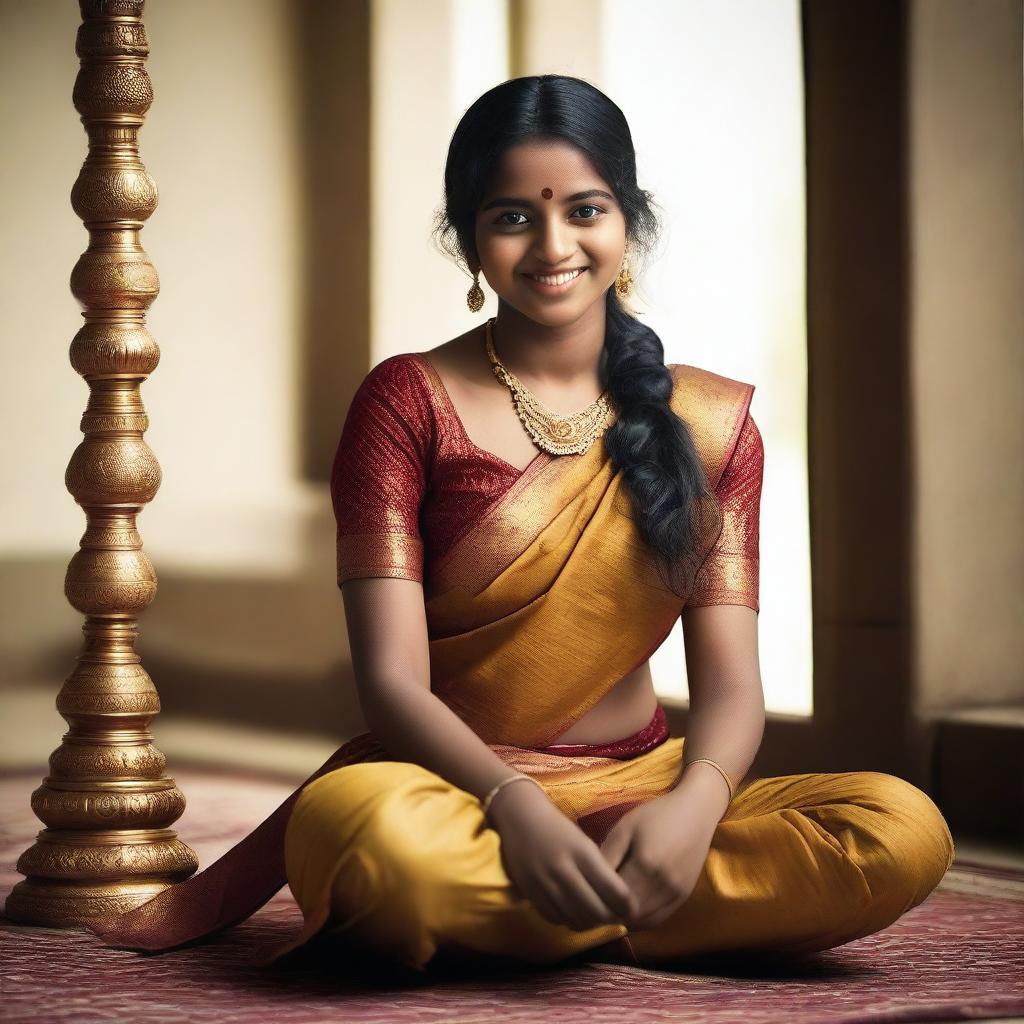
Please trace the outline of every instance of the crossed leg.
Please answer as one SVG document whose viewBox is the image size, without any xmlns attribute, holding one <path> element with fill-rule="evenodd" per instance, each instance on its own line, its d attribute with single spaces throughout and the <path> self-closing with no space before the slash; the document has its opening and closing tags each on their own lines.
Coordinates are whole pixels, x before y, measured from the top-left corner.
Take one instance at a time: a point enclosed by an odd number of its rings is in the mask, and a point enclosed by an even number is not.
<svg viewBox="0 0 1024 1024">
<path fill-rule="evenodd" d="M 757 779 L 740 791 L 715 832 L 705 864 L 691 897 L 669 918 L 654 928 L 630 931 L 622 924 L 604 924 L 582 931 L 549 922 L 512 886 L 501 860 L 499 835 L 485 822 L 478 800 L 422 766 L 407 762 L 383 761 L 347 765 L 307 785 L 295 806 L 286 832 L 285 855 L 289 885 L 308 921 L 321 920 L 362 947 L 422 970 L 440 948 L 449 947 L 536 963 L 553 963 L 626 936 L 639 964 L 662 963 L 690 955 L 730 950 L 808 951 L 826 949 L 882 929 L 927 897 L 953 860 L 953 843 L 946 822 L 929 796 L 903 779 L 877 772 L 815 773 Z"/>
<path fill-rule="evenodd" d="M 686 955 L 743 949 L 806 952 L 831 948 L 885 928 L 929 896 L 954 859 L 953 841 L 943 816 L 927 794 L 899 777 L 872 771 L 813 773 L 757 779 L 741 791 L 717 828 L 703 870 L 689 899 L 670 917 L 653 929 L 630 932 L 629 940 L 641 963 L 663 962 Z"/>
</svg>

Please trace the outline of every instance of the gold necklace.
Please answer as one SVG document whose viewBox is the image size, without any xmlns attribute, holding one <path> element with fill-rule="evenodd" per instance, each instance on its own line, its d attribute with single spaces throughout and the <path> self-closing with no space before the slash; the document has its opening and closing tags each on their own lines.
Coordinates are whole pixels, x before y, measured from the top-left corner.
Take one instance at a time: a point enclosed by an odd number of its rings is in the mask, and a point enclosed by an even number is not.
<svg viewBox="0 0 1024 1024">
<path fill-rule="evenodd" d="M 516 411 L 526 430 L 537 446 L 553 455 L 584 454 L 607 425 L 610 410 L 606 388 L 599 397 L 579 412 L 566 416 L 553 412 L 528 390 L 516 376 L 503 365 L 494 349 L 492 327 L 495 318 L 489 318 L 485 326 L 487 353 L 495 376 L 511 390 Z"/>
</svg>

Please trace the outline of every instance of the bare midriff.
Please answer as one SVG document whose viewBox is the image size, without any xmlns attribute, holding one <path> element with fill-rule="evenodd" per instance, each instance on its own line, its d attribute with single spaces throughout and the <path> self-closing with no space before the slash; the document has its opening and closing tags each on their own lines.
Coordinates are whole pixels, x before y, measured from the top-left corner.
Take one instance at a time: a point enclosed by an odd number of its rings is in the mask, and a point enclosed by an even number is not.
<svg viewBox="0 0 1024 1024">
<path fill-rule="evenodd" d="M 628 737 L 647 726 L 654 715 L 658 703 L 648 660 L 618 681 L 604 697 L 552 743 L 609 743 Z"/>
</svg>

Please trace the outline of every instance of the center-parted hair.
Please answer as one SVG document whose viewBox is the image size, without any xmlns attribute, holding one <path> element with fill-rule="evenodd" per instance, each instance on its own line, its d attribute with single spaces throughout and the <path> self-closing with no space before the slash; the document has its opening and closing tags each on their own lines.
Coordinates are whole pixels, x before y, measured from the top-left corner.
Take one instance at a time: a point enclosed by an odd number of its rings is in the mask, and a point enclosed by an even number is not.
<svg viewBox="0 0 1024 1024">
<path fill-rule="evenodd" d="M 630 252 L 646 257 L 656 243 L 659 225 L 650 193 L 638 187 L 635 152 L 628 124 L 620 108 L 594 85 L 574 77 L 551 74 L 511 79 L 487 91 L 470 106 L 457 125 L 449 147 L 444 176 L 444 202 L 436 217 L 435 236 L 440 247 L 468 271 L 470 260 L 475 260 L 476 215 L 505 151 L 517 144 L 544 138 L 569 143 L 581 151 L 610 186 L 623 213 Z M 622 307 L 613 284 L 606 293 L 606 335 L 598 373 L 617 412 L 615 423 L 604 433 L 603 442 L 615 469 L 622 473 L 640 535 L 654 551 L 667 586 L 684 596 L 698 568 L 701 522 L 714 500 L 686 423 L 669 406 L 674 384 L 659 336 Z"/>
</svg>

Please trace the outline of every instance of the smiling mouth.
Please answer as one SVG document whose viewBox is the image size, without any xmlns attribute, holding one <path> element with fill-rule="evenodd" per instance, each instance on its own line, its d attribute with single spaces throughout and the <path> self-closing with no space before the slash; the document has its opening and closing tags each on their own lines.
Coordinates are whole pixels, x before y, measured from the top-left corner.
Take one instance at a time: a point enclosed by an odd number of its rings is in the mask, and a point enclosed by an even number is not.
<svg viewBox="0 0 1024 1024">
<path fill-rule="evenodd" d="M 570 282 L 587 270 L 587 267 L 583 267 L 556 274 L 541 274 L 525 273 L 524 276 L 545 285 L 558 286 Z"/>
</svg>

